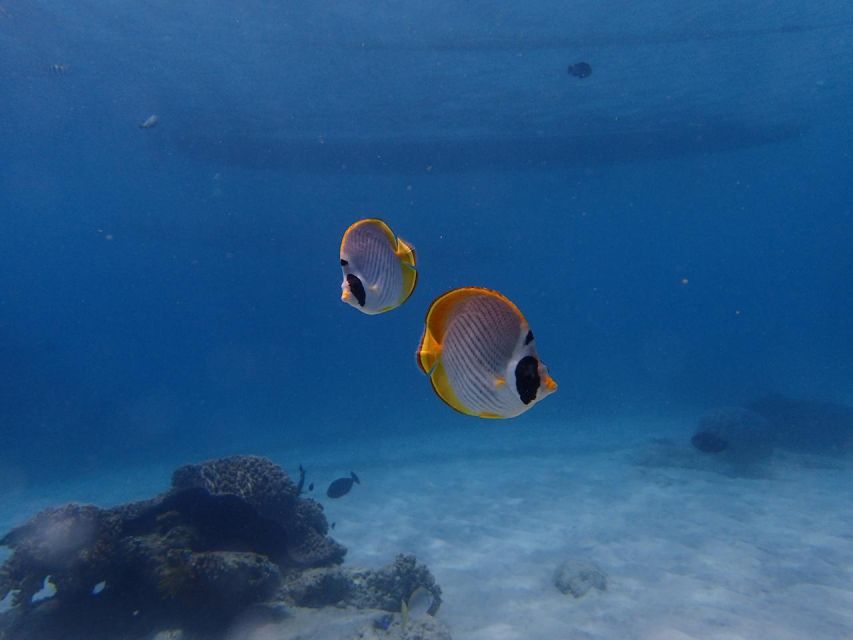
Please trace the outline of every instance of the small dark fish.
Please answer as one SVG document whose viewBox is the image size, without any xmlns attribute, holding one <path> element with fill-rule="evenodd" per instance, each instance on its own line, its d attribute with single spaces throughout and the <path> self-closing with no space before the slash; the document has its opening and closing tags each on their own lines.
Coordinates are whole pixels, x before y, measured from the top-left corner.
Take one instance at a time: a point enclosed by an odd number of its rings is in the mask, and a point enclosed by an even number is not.
<svg viewBox="0 0 853 640">
<path fill-rule="evenodd" d="M 331 529 L 335 529 L 336 523 L 337 522 L 332 522 L 330 526 Z"/>
<path fill-rule="evenodd" d="M 586 78 L 590 76 L 592 72 L 592 66 L 586 62 L 578 62 L 573 64 L 569 65 L 568 69 L 568 73 L 573 76 L 580 78 Z"/>
<path fill-rule="evenodd" d="M 314 488 L 314 484 L 313 482 L 309 484 L 308 490 L 309 492 L 313 492 Z"/>
<path fill-rule="evenodd" d="M 354 483 L 360 484 L 360 481 L 357 475 L 351 471 L 350 477 L 346 477 L 337 479 L 331 483 L 327 490 L 327 496 L 330 498 L 339 498 L 349 493 Z"/>
<path fill-rule="evenodd" d="M 305 480 L 305 470 L 301 464 L 299 466 L 299 479 L 297 485 L 297 495 L 301 495 L 303 493 L 303 489 Z"/>
<path fill-rule="evenodd" d="M 700 451 L 707 453 L 719 453 L 723 451 L 727 448 L 728 444 L 723 438 L 713 433 L 705 431 L 697 433 L 691 438 L 691 444 Z"/>
</svg>

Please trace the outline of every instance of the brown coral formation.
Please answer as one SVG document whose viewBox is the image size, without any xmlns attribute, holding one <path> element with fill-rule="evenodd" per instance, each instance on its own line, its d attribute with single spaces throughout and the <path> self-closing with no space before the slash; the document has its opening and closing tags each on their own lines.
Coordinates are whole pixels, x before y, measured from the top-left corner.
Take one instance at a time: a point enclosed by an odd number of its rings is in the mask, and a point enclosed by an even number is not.
<svg viewBox="0 0 853 640">
<path fill-rule="evenodd" d="M 181 628 L 192 637 L 218 637 L 247 607 L 276 600 L 299 607 L 347 606 L 398 611 L 401 601 L 422 585 L 433 593 L 436 610 L 441 594 L 429 571 L 410 556 L 401 556 L 384 570 L 370 572 L 339 568 L 347 549 L 328 536 L 328 526 L 321 504 L 299 496 L 298 488 L 280 467 L 262 457 L 240 456 L 186 466 L 174 471 L 171 490 L 154 498 L 109 509 L 73 504 L 44 510 L 0 540 L 14 551 L 0 569 L 0 600 L 10 594 L 13 607 L 0 616 L 0 640 L 146 638 L 159 629 Z M 56 590 L 52 599 L 33 601 L 47 580 Z"/>
</svg>

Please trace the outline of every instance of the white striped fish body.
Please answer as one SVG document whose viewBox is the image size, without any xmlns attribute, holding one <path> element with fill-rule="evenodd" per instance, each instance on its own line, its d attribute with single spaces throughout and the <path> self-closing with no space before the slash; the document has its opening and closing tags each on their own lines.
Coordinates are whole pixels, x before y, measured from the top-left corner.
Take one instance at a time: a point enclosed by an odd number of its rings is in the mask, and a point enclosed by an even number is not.
<svg viewBox="0 0 853 640">
<path fill-rule="evenodd" d="M 404 241 L 396 237 L 386 223 L 378 219 L 363 219 L 351 225 L 345 233 L 341 244 L 340 257 L 344 278 L 342 284 L 342 300 L 363 312 L 372 315 L 392 310 L 406 301 L 413 291 L 417 281 L 414 250 Z"/>
<path fill-rule="evenodd" d="M 419 365 L 430 377 L 435 392 L 450 406 L 463 413 L 485 418 L 505 418 L 517 416 L 556 389 L 556 385 L 539 359 L 530 329 L 522 314 L 512 302 L 497 292 L 482 288 L 468 287 L 451 291 L 436 299 L 428 312 L 425 329 L 418 354 Z"/>
</svg>

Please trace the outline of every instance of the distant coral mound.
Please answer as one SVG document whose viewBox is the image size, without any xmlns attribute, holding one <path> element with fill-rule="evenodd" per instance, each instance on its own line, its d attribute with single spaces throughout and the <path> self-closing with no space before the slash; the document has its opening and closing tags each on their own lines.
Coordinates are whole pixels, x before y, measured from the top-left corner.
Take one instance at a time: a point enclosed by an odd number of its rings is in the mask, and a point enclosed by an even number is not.
<svg viewBox="0 0 853 640">
<path fill-rule="evenodd" d="M 791 451 L 811 453 L 841 454 L 853 451 L 853 407 L 822 401 L 793 399 L 777 394 L 773 394 L 755 400 L 747 404 L 747 408 L 761 415 L 770 424 L 776 446 Z"/>
<path fill-rule="evenodd" d="M 265 458 L 240 456 L 182 467 L 174 472 L 171 490 L 149 500 L 103 509 L 89 505 L 69 504 L 44 510 L 0 540 L 14 551 L 0 569 L 0 600 L 9 596 L 13 606 L 0 616 L 0 640 L 89 640 L 113 638 L 143 639 L 162 629 L 180 629 L 191 637 L 218 638 L 250 607 L 273 602 L 299 607 L 345 606 L 399 611 L 400 602 L 421 586 L 434 595 L 435 610 L 440 602 L 440 591 L 429 571 L 410 556 L 399 556 L 391 566 L 379 571 L 342 570 L 339 566 L 347 549 L 328 536 L 328 526 L 321 504 L 299 496 L 297 487 L 280 467 Z M 52 585 L 53 595 L 38 597 L 46 584 Z"/>
<path fill-rule="evenodd" d="M 719 454 L 736 463 L 747 465 L 761 461 L 771 455 L 773 450 L 773 439 L 768 422 L 756 412 L 740 407 L 724 407 L 713 410 L 701 417 L 690 443 L 702 452 Z"/>
</svg>

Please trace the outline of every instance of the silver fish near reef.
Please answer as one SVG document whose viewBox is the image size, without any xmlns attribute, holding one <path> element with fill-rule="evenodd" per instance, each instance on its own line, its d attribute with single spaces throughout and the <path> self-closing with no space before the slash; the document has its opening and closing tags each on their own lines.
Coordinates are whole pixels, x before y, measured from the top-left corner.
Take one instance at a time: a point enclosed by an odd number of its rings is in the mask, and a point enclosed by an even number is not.
<svg viewBox="0 0 853 640">
<path fill-rule="evenodd" d="M 449 291 L 436 299 L 427 312 L 425 328 L 417 354 L 419 366 L 429 377 L 435 393 L 448 405 L 462 413 L 483 418 L 507 418 L 519 415 L 556 390 L 557 386 L 537 354 L 533 334 L 520 310 L 506 297 L 493 290 L 477 287 L 466 287 Z"/>
<path fill-rule="evenodd" d="M 340 249 L 340 263 L 343 273 L 342 292 L 341 299 L 362 312 L 373 315 L 389 311 L 401 305 L 410 297 L 417 283 L 416 261 L 414 249 L 395 235 L 384 221 L 374 218 L 360 220 L 350 226 L 344 234 Z"/>
<path fill-rule="evenodd" d="M 433 595 L 423 587 L 419 587 L 413 591 L 408 600 L 401 600 L 400 605 L 401 621 L 404 629 L 409 626 L 409 620 L 416 620 L 428 615 L 434 615 L 439 606 Z"/>
<path fill-rule="evenodd" d="M 139 129 L 149 129 L 157 126 L 159 122 L 159 117 L 155 114 L 150 115 L 145 121 L 139 124 Z"/>
</svg>

